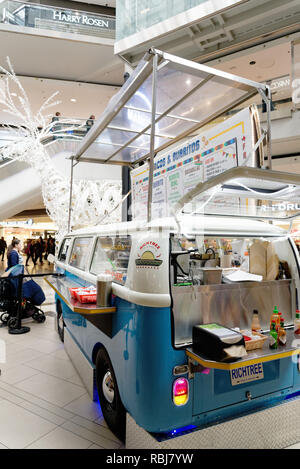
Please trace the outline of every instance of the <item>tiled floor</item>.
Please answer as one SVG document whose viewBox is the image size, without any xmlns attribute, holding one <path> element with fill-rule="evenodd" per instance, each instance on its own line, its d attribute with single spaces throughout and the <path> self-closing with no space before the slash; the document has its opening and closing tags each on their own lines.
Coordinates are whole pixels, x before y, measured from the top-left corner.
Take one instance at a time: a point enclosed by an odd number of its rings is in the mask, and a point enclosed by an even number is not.
<svg viewBox="0 0 300 469">
<path fill-rule="evenodd" d="M 21 335 L 12 335 L 8 334 L 7 328 L 0 328 L 0 340 L 5 341 L 6 357 L 5 363 L 0 363 L 0 449 L 11 448 L 46 449 L 102 449 L 115 449 L 123 447 L 121 443 L 108 428 L 103 418 L 99 404 L 91 401 L 81 380 L 64 350 L 64 346 L 60 341 L 54 327 L 54 296 L 51 290 L 43 280 L 39 280 L 46 295 L 46 301 L 43 306 L 47 318 L 43 325 L 27 319 L 26 323 L 31 329 L 29 333 Z M 47 263 L 42 266 L 37 266 L 35 272 L 30 268 L 31 273 L 49 272 L 51 268 Z M 0 260 L 0 273 L 5 267 Z"/>
</svg>

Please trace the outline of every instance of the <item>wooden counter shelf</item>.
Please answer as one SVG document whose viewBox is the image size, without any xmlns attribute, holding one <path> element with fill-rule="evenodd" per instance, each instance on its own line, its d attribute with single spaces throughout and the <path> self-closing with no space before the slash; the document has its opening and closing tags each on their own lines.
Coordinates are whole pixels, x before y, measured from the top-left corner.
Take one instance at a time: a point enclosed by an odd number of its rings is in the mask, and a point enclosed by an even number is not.
<svg viewBox="0 0 300 469">
<path fill-rule="evenodd" d="M 203 367 L 208 368 L 224 370 L 230 370 L 245 366 L 272 361 L 289 357 L 300 354 L 300 336 L 294 335 L 294 328 L 286 329 L 287 335 L 287 342 L 285 346 L 278 346 L 278 349 L 273 350 L 269 348 L 268 340 L 265 341 L 263 348 L 251 351 L 242 359 L 230 363 L 213 361 L 193 350 L 192 346 L 187 348 L 186 351 L 187 356 L 191 359 L 202 365 Z M 292 343 L 297 340 L 297 345 Z"/>
<path fill-rule="evenodd" d="M 71 281 L 65 277 L 54 277 L 56 278 L 44 279 L 49 285 L 68 306 L 72 311 L 76 313 L 93 314 L 103 314 L 112 313 L 116 312 L 116 307 L 99 307 L 95 304 L 87 303 L 82 303 L 72 298 L 68 288 L 76 288 L 82 286 Z"/>
<path fill-rule="evenodd" d="M 72 298 L 70 293 L 69 288 L 74 288 L 82 286 L 74 281 L 70 280 L 69 277 L 62 276 L 60 277 L 55 277 L 44 279 L 71 311 L 84 317 L 86 321 L 92 324 L 104 333 L 111 338 L 113 335 L 113 316 L 116 311 L 116 307 L 99 307 L 95 304 L 88 304 L 90 303 L 83 304 Z"/>
</svg>

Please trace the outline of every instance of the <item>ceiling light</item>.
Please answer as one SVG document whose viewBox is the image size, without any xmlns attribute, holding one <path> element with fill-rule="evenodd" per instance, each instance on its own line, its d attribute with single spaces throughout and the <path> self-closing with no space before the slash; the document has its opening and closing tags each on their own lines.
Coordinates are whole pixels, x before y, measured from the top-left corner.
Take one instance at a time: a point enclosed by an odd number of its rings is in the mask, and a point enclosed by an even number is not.
<svg viewBox="0 0 300 469">
<path fill-rule="evenodd" d="M 191 84 L 191 80 L 189 79 L 187 79 L 186 82 L 187 85 L 190 85 Z"/>
<path fill-rule="evenodd" d="M 72 102 L 76 102 L 76 99 L 75 98 L 71 98 L 70 101 Z"/>
<path fill-rule="evenodd" d="M 15 93 L 11 93 L 11 97 L 12 96 L 16 97 L 18 95 Z"/>
</svg>

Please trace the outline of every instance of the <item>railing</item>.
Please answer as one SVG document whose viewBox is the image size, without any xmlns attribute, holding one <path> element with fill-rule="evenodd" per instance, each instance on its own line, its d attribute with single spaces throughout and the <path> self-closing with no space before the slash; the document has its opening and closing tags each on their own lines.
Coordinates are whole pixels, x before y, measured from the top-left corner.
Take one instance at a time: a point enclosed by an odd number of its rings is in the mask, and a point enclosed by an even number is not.
<svg viewBox="0 0 300 469">
<path fill-rule="evenodd" d="M 0 22 L 13 25 L 38 29 L 44 29 L 70 33 L 75 34 L 81 34 L 99 37 L 111 38 L 115 38 L 115 17 L 88 12 L 45 6 L 37 4 L 25 3 L 13 0 L 7 0 L 0 4 Z"/>
<path fill-rule="evenodd" d="M 58 140 L 71 141 L 79 141 L 83 138 L 93 125 L 93 121 L 89 119 L 88 120 L 84 119 L 70 119 L 68 122 L 68 118 L 63 118 L 53 122 L 52 130 L 53 134 L 43 139 L 43 145 L 47 145 L 54 141 Z M 1 154 L 1 147 L 5 147 L 14 141 L 15 137 L 13 134 L 9 134 L 10 130 L 9 132 L 6 127 L 1 130 L 1 125 L 0 128 L 0 167 L 9 162 L 13 159 L 5 157 Z"/>
</svg>

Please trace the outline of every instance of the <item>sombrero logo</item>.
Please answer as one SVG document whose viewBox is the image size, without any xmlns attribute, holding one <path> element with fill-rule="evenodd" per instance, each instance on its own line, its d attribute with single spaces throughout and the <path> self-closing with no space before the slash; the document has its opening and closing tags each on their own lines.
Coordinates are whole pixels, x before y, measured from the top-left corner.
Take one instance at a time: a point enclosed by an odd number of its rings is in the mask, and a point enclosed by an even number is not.
<svg viewBox="0 0 300 469">
<path fill-rule="evenodd" d="M 135 261 L 137 267 L 146 268 L 157 268 L 164 262 L 159 258 L 161 257 L 160 246 L 156 242 L 152 241 L 147 241 L 140 246 L 138 254 L 138 257 Z"/>
</svg>

